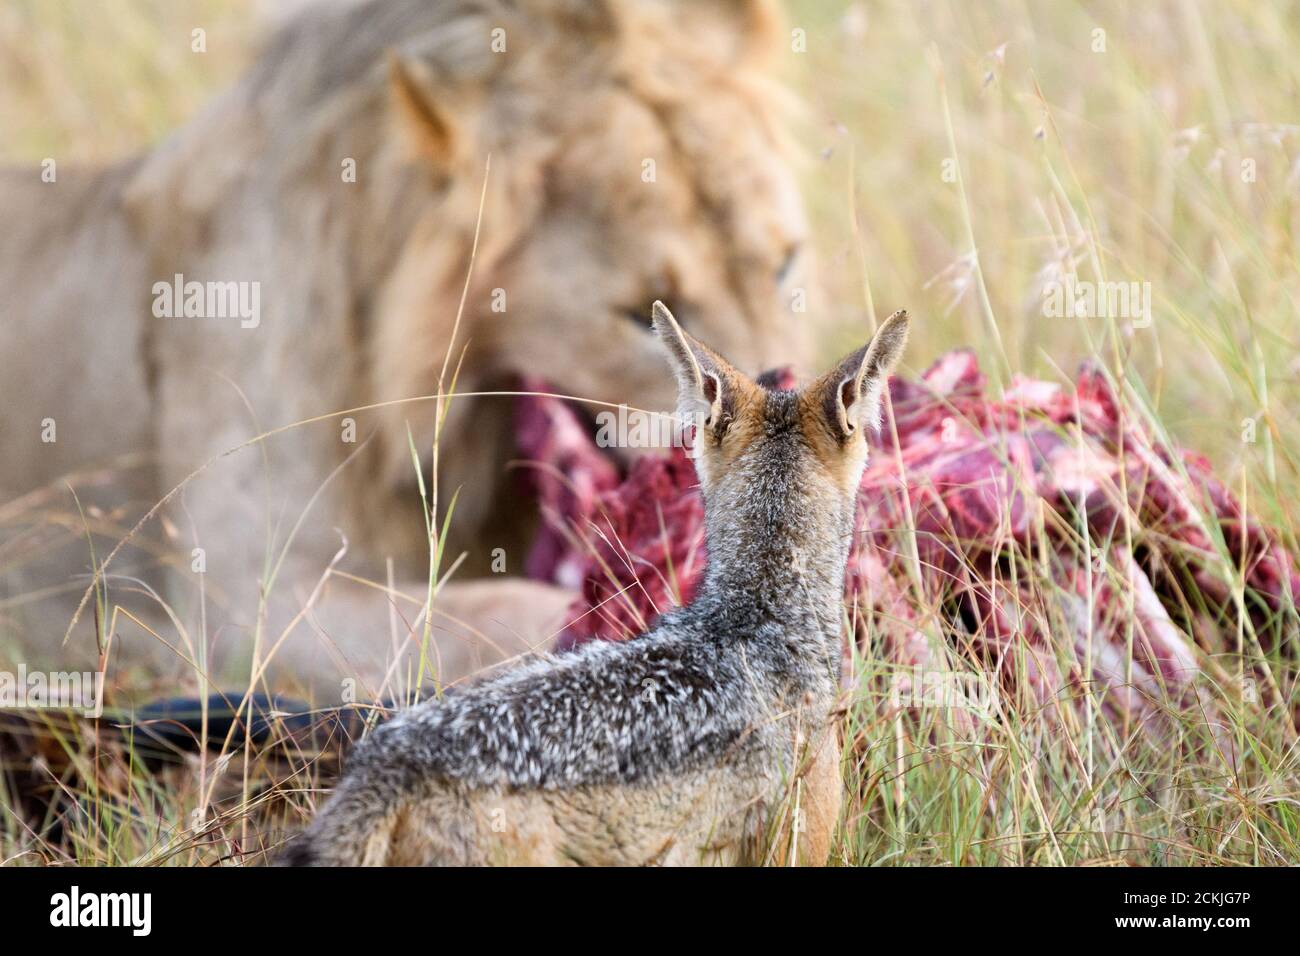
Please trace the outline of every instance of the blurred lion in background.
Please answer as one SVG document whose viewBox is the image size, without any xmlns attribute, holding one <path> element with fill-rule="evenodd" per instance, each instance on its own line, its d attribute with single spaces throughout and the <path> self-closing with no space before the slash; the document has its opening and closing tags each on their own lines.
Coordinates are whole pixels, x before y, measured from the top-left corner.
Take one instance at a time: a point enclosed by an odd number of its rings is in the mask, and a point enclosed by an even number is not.
<svg viewBox="0 0 1300 956">
<path fill-rule="evenodd" d="M 458 489 L 441 571 L 464 559 L 434 600 L 437 667 L 449 679 L 544 641 L 561 619 L 569 593 L 508 576 L 521 568 L 534 510 L 519 500 L 510 399 L 472 394 L 513 387 L 523 373 L 587 400 L 671 409 L 647 315 L 650 301 L 663 298 L 688 329 L 751 371 L 803 360 L 809 333 L 791 291 L 803 289 L 805 222 L 779 119 L 784 96 L 770 76 L 783 31 L 772 5 L 758 0 L 478 0 L 377 0 L 310 5 L 274 35 L 243 80 L 151 152 L 99 171 L 7 171 L 0 180 L 0 302 L 0 449 L 0 654 L 72 667 L 96 661 L 95 621 L 120 603 L 140 624 L 118 616 L 113 658 L 231 675 L 270 657 L 273 674 L 324 688 L 350 676 L 378 695 L 420 638 L 431 555 L 418 474 L 436 474 L 438 526 Z M 61 641 L 93 570 L 151 506 L 180 484 L 157 521 L 146 522 L 104 572 L 108 592 Z M 453 384 L 461 396 L 444 405 L 427 398 Z M 434 465 L 433 442 L 439 409 L 446 412 Z"/>
</svg>

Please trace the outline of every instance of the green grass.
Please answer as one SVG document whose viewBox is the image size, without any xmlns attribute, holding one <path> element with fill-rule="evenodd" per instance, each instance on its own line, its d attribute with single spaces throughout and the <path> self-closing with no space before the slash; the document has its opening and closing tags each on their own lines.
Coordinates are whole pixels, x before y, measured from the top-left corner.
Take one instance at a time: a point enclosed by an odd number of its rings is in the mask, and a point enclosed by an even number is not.
<svg viewBox="0 0 1300 956">
<path fill-rule="evenodd" d="M 1206 714 L 1197 707 L 1162 700 L 1156 709 L 1163 726 L 1157 736 L 1148 736 L 1135 722 L 1125 734 L 1122 721 L 1100 715 L 1102 695 L 1075 688 L 1044 704 L 1001 701 L 991 710 L 892 707 L 888 691 L 898 672 L 878 662 L 859 661 L 859 687 L 847 711 L 845 777 L 850 786 L 837 856 L 848 864 L 1003 865 L 1290 865 L 1300 858 L 1296 739 L 1280 712 L 1249 704 L 1232 683 L 1207 687 L 1203 696 L 1223 734 L 1217 742 Z M 950 672 L 973 679 L 986 676 L 978 667 L 957 662 Z"/>
<path fill-rule="evenodd" d="M 827 4 L 793 3 L 790 25 L 807 30 L 807 51 L 786 57 L 790 79 L 808 101 L 798 132 L 808 157 L 804 176 L 831 330 L 824 343 L 827 357 L 859 342 L 864 322 L 905 306 L 917 319 L 909 372 L 950 347 L 973 347 L 995 384 L 1022 373 L 1065 381 L 1083 359 L 1101 363 L 1123 386 L 1126 406 L 1154 430 L 1209 455 L 1223 481 L 1296 552 L 1300 435 L 1300 338 L 1296 236 L 1300 203 L 1300 94 L 1300 8 L 1295 3 L 1207 2 L 1166 3 L 970 2 Z M 1154 700 L 1165 727 L 1158 740 L 1100 716 L 1106 700 L 1079 689 L 1045 706 L 1010 698 L 991 716 L 935 707 L 899 710 L 889 700 L 894 674 L 870 649 L 854 659 L 854 692 L 846 699 L 845 806 L 833 859 L 851 865 L 1121 864 L 1300 864 L 1300 783 L 1294 670 L 1243 626 L 1240 654 L 1205 656 L 1204 694 L 1222 719 L 1229 747 L 1186 702 Z M 0 160 L 34 162 L 48 155 L 101 162 L 149 145 L 237 75 L 251 38 L 246 3 L 145 0 L 107 5 L 16 0 L 0 10 Z M 306 819 L 332 770 L 310 754 L 223 755 L 154 775 L 109 743 L 103 770 L 93 772 L 94 741 L 71 736 L 66 780 L 81 796 L 64 848 L 33 840 L 7 812 L 0 817 L 0 859 L 29 862 L 202 864 L 257 861 L 275 834 Z M 1150 282 L 1154 300 L 1151 326 L 1043 316 L 1040 283 L 1069 265 L 1082 279 Z M 914 609 L 953 650 L 946 662 L 952 673 L 986 677 L 975 655 L 964 654 L 939 599 L 918 595 Z M 1013 560 L 1049 621 L 1063 597 L 1050 568 L 1023 553 Z M 1232 677 L 1252 668 L 1276 684 L 1277 693 L 1252 703 Z M 1245 601 L 1237 570 L 1221 549 L 1216 573 Z M 207 25 L 209 53 L 190 53 L 190 29 Z M 1294 606 L 1276 622 L 1278 632 L 1297 640 Z M 1063 662 L 1075 652 L 1063 644 L 1050 649 Z"/>
<path fill-rule="evenodd" d="M 1296 4 L 942 2 L 853 5 L 795 4 L 794 23 L 808 30 L 808 53 L 795 57 L 797 82 L 810 101 L 804 139 L 815 158 L 806 176 L 828 293 L 845 328 L 905 306 L 918 318 L 909 356 L 918 366 L 948 347 L 972 346 L 995 384 L 1019 372 L 1065 381 L 1083 359 L 1100 362 L 1123 384 L 1129 413 L 1211 457 L 1218 475 L 1296 551 L 1299 425 L 1289 411 L 1300 405 L 1300 334 L 1296 232 L 1300 207 L 1300 128 L 1295 128 L 1300 18 Z M 1300 860 L 1294 671 L 1275 655 L 1245 652 L 1208 663 L 1225 678 L 1255 664 L 1279 681 L 1280 702 L 1251 704 L 1231 679 L 1205 692 L 1223 711 L 1238 753 L 1227 757 L 1209 741 L 1204 718 L 1163 700 L 1172 728 L 1158 745 L 1086 719 L 1063 739 L 1050 725 L 1089 712 L 1087 701 L 1047 708 L 1012 707 L 963 738 L 942 709 L 891 717 L 877 697 L 890 680 L 879 662 L 861 661 L 863 693 L 850 711 L 848 731 L 859 743 L 845 767 L 850 793 L 840 850 L 845 862 L 959 864 L 1082 863 L 1293 864 Z M 1039 292 L 1043 278 L 1069 259 L 1081 279 L 1150 282 L 1155 304 L 1149 329 L 1096 319 L 1044 318 Z M 1023 561 L 1043 609 L 1060 605 L 1052 575 Z M 1230 558 L 1221 550 L 1219 574 L 1239 587 Z M 1294 606 L 1277 629 L 1296 641 Z M 953 670 L 974 670 L 966 658 L 953 655 Z M 946 160 L 955 160 L 959 176 L 944 176 Z M 828 351 L 855 341 L 848 331 Z"/>
</svg>

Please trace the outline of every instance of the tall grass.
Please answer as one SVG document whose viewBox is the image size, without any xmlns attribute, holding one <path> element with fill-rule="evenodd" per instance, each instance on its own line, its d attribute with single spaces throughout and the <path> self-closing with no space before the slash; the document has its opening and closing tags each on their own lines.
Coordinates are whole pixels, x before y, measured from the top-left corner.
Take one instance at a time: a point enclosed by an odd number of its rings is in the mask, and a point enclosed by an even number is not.
<svg viewBox="0 0 1300 956">
<path fill-rule="evenodd" d="M 918 317 L 913 359 L 956 346 L 975 347 L 992 375 L 1070 373 L 1083 358 L 1095 358 L 1142 382 L 1154 412 L 1182 442 L 1211 454 L 1226 477 L 1246 472 L 1268 517 L 1294 530 L 1298 425 L 1286 413 L 1300 398 L 1300 331 L 1295 236 L 1300 220 L 1300 67 L 1293 55 L 1300 32 L 1296 5 L 1235 2 L 1007 3 L 793 4 L 792 22 L 808 29 L 808 52 L 787 58 L 809 105 L 805 142 L 816 159 L 807 179 L 830 308 L 845 328 L 859 324 L 869 301 L 881 315 L 905 305 Z M 1150 329 L 1122 329 L 1116 342 L 1104 320 L 1044 317 L 1043 282 L 1067 270 L 1083 278 L 1150 282 L 1155 305 Z M 1255 442 L 1242 441 L 1244 419 L 1258 418 Z M 828 351 L 857 339 L 848 331 Z"/>
<path fill-rule="evenodd" d="M 1296 551 L 1300 440 L 1300 333 L 1296 239 L 1300 196 L 1300 6 L 1247 2 L 1082 3 L 1011 0 L 831 4 L 800 0 L 790 5 L 791 26 L 806 31 L 806 50 L 785 57 L 790 78 L 809 104 L 799 132 L 811 160 L 804 175 L 820 266 L 828 357 L 860 341 L 863 324 L 903 306 L 919 319 L 909 354 L 916 366 L 951 346 L 973 347 L 995 383 L 1022 373 L 1063 380 L 1083 359 L 1100 363 L 1121 386 L 1127 407 L 1153 430 L 1209 454 L 1225 482 Z M 1208 694 L 1233 745 L 1225 747 L 1204 714 L 1163 699 L 1164 733 L 1157 739 L 1101 718 L 1105 697 L 1086 688 L 1046 707 L 1008 699 L 992 715 L 949 708 L 900 708 L 889 694 L 898 676 L 874 654 L 869 640 L 854 657 L 844 720 L 846 804 L 833 859 L 846 864 L 1272 864 L 1300 862 L 1300 797 L 1294 676 L 1279 655 L 1242 637 L 1240 656 L 1206 661 Z M 12 0 L 0 10 L 0 161 L 35 162 L 49 155 L 101 162 L 147 147 L 238 74 L 251 39 L 250 3 L 180 0 L 103 4 Z M 0 860 L 99 863 L 256 863 L 281 831 L 302 821 L 334 771 L 331 755 L 271 744 L 250 761 L 228 752 L 155 774 L 127 743 L 55 727 L 51 778 L 74 791 L 60 846 L 32 835 L 12 813 L 0 812 Z M 1150 283 L 1154 303 L 1149 327 L 1127 320 L 1049 318 L 1043 313 L 1043 284 L 1071 272 L 1084 279 Z M 1016 564 L 1045 609 L 1061 608 L 1051 569 L 1026 553 Z M 938 598 L 917 595 L 917 612 L 950 647 L 961 643 Z M 1272 676 L 1278 692 L 1251 700 L 1229 678 L 1253 667 Z M 985 676 L 975 657 L 952 652 L 946 660 L 954 675 Z M 1220 571 L 1241 600 L 1240 577 L 1225 550 Z M 193 28 L 207 28 L 208 53 L 190 52 Z M 1297 641 L 1294 607 L 1277 626 Z"/>
<path fill-rule="evenodd" d="M 918 365 L 948 347 L 974 347 L 995 384 L 1021 373 L 1064 380 L 1083 359 L 1099 363 L 1120 383 L 1129 412 L 1154 432 L 1209 454 L 1225 483 L 1296 550 L 1299 425 L 1290 411 L 1300 402 L 1300 333 L 1296 236 L 1300 208 L 1299 17 L 1296 5 L 1237 2 L 1008 3 L 793 4 L 792 22 L 808 31 L 807 53 L 789 58 L 810 106 L 805 136 L 815 158 L 807 178 L 831 309 L 846 330 L 902 306 L 919 316 L 909 354 Z M 1010 707 L 963 737 L 951 710 L 899 713 L 881 690 L 894 682 L 879 661 L 860 657 L 848 720 L 850 794 L 840 854 L 847 863 L 1295 863 L 1300 857 L 1294 675 L 1288 666 L 1246 639 L 1242 656 L 1203 663 L 1224 681 L 1209 692 L 1237 746 L 1227 755 L 1210 738 L 1207 718 L 1161 700 L 1172 728 L 1157 742 L 1086 719 L 1062 735 L 1052 709 Z M 1043 307 L 1043 284 L 1070 272 L 1082 279 L 1150 282 L 1154 303 L 1149 327 L 1126 320 L 1049 318 Z M 1255 665 L 1278 679 L 1278 697 L 1253 703 L 1230 678 Z M 1061 603 L 1049 570 L 1021 561 L 1043 609 Z M 1276 633 L 1298 640 L 1294 605 L 1281 616 Z M 1240 594 L 1230 555 L 1221 550 L 1219 571 Z M 949 665 L 976 677 L 976 667 L 956 654 Z M 916 610 L 942 623 L 940 606 Z M 848 330 L 829 352 L 857 340 Z"/>
</svg>

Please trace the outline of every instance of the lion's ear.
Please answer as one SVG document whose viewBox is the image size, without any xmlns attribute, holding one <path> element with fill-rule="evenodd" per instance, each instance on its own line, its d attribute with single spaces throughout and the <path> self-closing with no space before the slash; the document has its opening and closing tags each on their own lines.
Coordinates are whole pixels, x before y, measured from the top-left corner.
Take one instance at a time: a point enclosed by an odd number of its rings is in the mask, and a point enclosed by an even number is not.
<svg viewBox="0 0 1300 956">
<path fill-rule="evenodd" d="M 724 28 L 715 48 L 743 63 L 752 63 L 760 67 L 772 60 L 781 48 L 785 20 L 777 0 L 679 0 L 683 14 L 719 24 Z"/>
<path fill-rule="evenodd" d="M 389 88 L 397 120 L 415 154 L 440 166 L 449 163 L 459 150 L 461 136 L 454 119 L 444 106 L 435 100 L 434 85 L 428 75 L 428 69 L 417 60 L 403 57 L 390 51 L 388 58 Z"/>
<path fill-rule="evenodd" d="M 734 15 L 739 18 L 743 35 L 748 51 L 764 57 L 769 55 L 779 46 L 785 25 L 779 5 L 773 0 L 727 0 L 728 5 L 733 8 Z"/>
</svg>

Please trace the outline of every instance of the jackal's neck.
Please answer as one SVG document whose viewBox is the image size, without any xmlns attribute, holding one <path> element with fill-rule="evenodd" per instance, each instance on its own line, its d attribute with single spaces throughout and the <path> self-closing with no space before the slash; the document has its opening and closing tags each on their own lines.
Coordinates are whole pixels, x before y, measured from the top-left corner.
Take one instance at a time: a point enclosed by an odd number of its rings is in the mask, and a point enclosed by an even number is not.
<svg viewBox="0 0 1300 956">
<path fill-rule="evenodd" d="M 818 494 L 804 484 L 799 473 L 793 469 L 774 469 L 752 477 L 734 491 L 718 489 L 706 499 L 707 572 L 693 608 L 703 615 L 725 613 L 728 628 L 759 628 L 773 624 L 810 638 L 838 636 L 841 624 L 845 570 L 853 528 L 853 502 L 832 494 Z"/>
</svg>

